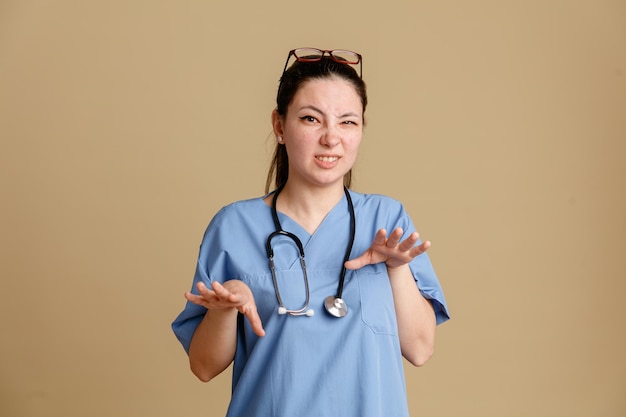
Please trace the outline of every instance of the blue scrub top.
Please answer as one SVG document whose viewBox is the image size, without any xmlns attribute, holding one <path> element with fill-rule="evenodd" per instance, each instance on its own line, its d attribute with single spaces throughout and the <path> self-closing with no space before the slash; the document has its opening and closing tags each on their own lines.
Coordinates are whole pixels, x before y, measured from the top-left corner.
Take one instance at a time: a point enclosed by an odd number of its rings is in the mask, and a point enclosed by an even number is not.
<svg viewBox="0 0 626 417">
<path fill-rule="evenodd" d="M 312 236 L 286 215 L 278 213 L 282 228 L 298 236 L 303 243 L 310 288 L 310 307 L 316 311 L 314 317 L 280 315 L 265 247 L 267 236 L 275 230 L 270 209 L 260 197 L 234 203 L 221 209 L 211 221 L 203 238 L 192 289 L 197 294 L 196 283 L 201 280 L 209 287 L 212 281 L 242 280 L 251 288 L 266 334 L 260 338 L 254 334 L 247 320 L 239 314 L 237 348 L 233 367 L 232 396 L 228 416 L 316 417 L 330 415 L 346 417 L 408 417 L 405 382 L 392 294 L 385 263 L 370 265 L 346 274 L 343 296 L 350 312 L 343 319 L 330 316 L 323 308 L 324 298 L 335 295 L 350 234 L 350 216 L 346 198 L 342 199 L 329 213 Z M 377 230 L 403 228 L 406 237 L 416 229 L 400 202 L 385 196 L 363 194 L 350 191 L 355 208 L 356 234 L 350 259 L 357 257 L 370 247 Z M 290 239 L 279 237 L 272 239 L 278 283 L 282 299 L 288 309 L 300 309 L 306 295 L 297 247 Z M 432 301 L 438 324 L 449 318 L 445 297 L 427 254 L 421 254 L 409 264 L 422 295 Z M 171 325 L 174 332 L 187 352 L 194 332 L 207 310 L 188 301 L 184 309 Z"/>
</svg>

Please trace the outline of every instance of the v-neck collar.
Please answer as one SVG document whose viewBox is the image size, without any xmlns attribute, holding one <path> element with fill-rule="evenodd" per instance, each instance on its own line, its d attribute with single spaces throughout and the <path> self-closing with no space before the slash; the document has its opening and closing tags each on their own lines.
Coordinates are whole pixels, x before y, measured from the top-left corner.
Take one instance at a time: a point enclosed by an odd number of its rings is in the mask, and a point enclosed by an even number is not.
<svg viewBox="0 0 626 417">
<path fill-rule="evenodd" d="M 312 234 L 310 233 L 296 221 L 286 214 L 277 209 L 277 213 L 283 230 L 296 234 L 303 241 L 305 246 L 307 245 L 308 241 L 312 239 L 323 226 L 328 222 L 330 218 L 336 215 L 335 213 L 340 210 L 345 209 L 347 210 L 347 203 L 345 194 L 330 210 L 321 221 L 316 229 Z"/>
</svg>

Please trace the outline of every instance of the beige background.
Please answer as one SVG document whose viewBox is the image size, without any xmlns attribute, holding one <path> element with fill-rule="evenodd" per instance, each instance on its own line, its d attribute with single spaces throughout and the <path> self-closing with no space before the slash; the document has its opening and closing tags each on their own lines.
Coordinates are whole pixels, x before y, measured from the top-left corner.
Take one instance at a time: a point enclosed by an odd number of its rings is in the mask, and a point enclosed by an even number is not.
<svg viewBox="0 0 626 417">
<path fill-rule="evenodd" d="M 201 235 L 213 214 L 225 203 L 262 194 L 271 145 L 269 117 L 287 50 L 303 45 L 361 51 L 371 100 L 365 137 L 356 171 L 355 190 L 391 194 L 405 203 L 423 236 L 433 241 L 431 255 L 447 295 L 454 319 L 439 328 L 436 354 L 425 368 L 406 368 L 411 411 L 413 416 L 568 416 L 616 417 L 626 415 L 626 261 L 626 2 L 620 0 L 400 1 L 371 2 L 322 0 L 310 3 L 291 2 L 0 0 L 0 315 L 0 416 L 223 416 L 229 395 L 229 371 L 207 385 L 195 380 L 169 325 L 183 305 L 183 293 L 190 285 Z"/>
</svg>

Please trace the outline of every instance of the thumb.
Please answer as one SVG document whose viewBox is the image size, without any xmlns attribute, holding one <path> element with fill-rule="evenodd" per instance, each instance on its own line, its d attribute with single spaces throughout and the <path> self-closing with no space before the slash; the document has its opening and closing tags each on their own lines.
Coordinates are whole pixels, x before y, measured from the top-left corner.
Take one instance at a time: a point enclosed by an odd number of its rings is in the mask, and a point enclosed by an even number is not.
<svg viewBox="0 0 626 417">
<path fill-rule="evenodd" d="M 247 318 L 251 326 L 253 331 L 257 336 L 262 337 L 265 335 L 265 332 L 260 318 L 256 309 L 257 308 L 249 308 L 242 312 Z"/>
<path fill-rule="evenodd" d="M 344 265 L 347 269 L 354 270 L 359 269 L 366 265 L 370 264 L 370 257 L 368 252 L 367 251 L 360 256 L 351 260 L 347 261 Z"/>
</svg>

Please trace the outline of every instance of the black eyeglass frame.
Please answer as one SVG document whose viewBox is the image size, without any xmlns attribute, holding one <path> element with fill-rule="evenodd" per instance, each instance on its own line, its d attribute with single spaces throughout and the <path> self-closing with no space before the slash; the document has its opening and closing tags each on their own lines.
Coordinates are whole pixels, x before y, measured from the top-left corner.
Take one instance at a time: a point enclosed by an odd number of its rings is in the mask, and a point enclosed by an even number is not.
<svg viewBox="0 0 626 417">
<path fill-rule="evenodd" d="M 362 79 L 362 68 L 363 62 L 361 54 L 348 50 L 339 49 L 331 50 L 323 50 L 316 48 L 298 48 L 296 49 L 290 50 L 283 70 L 283 74 L 286 72 L 291 56 L 295 57 L 296 61 L 303 62 L 317 62 L 321 60 L 326 56 L 338 63 L 346 65 L 354 65 L 359 64 L 359 75 Z M 356 61 L 348 61 L 336 54 L 343 53 L 341 52 L 352 54 L 357 58 Z M 320 54 L 317 56 L 313 57 L 307 56 L 301 57 L 297 55 L 299 51 L 312 51 Z"/>
</svg>

